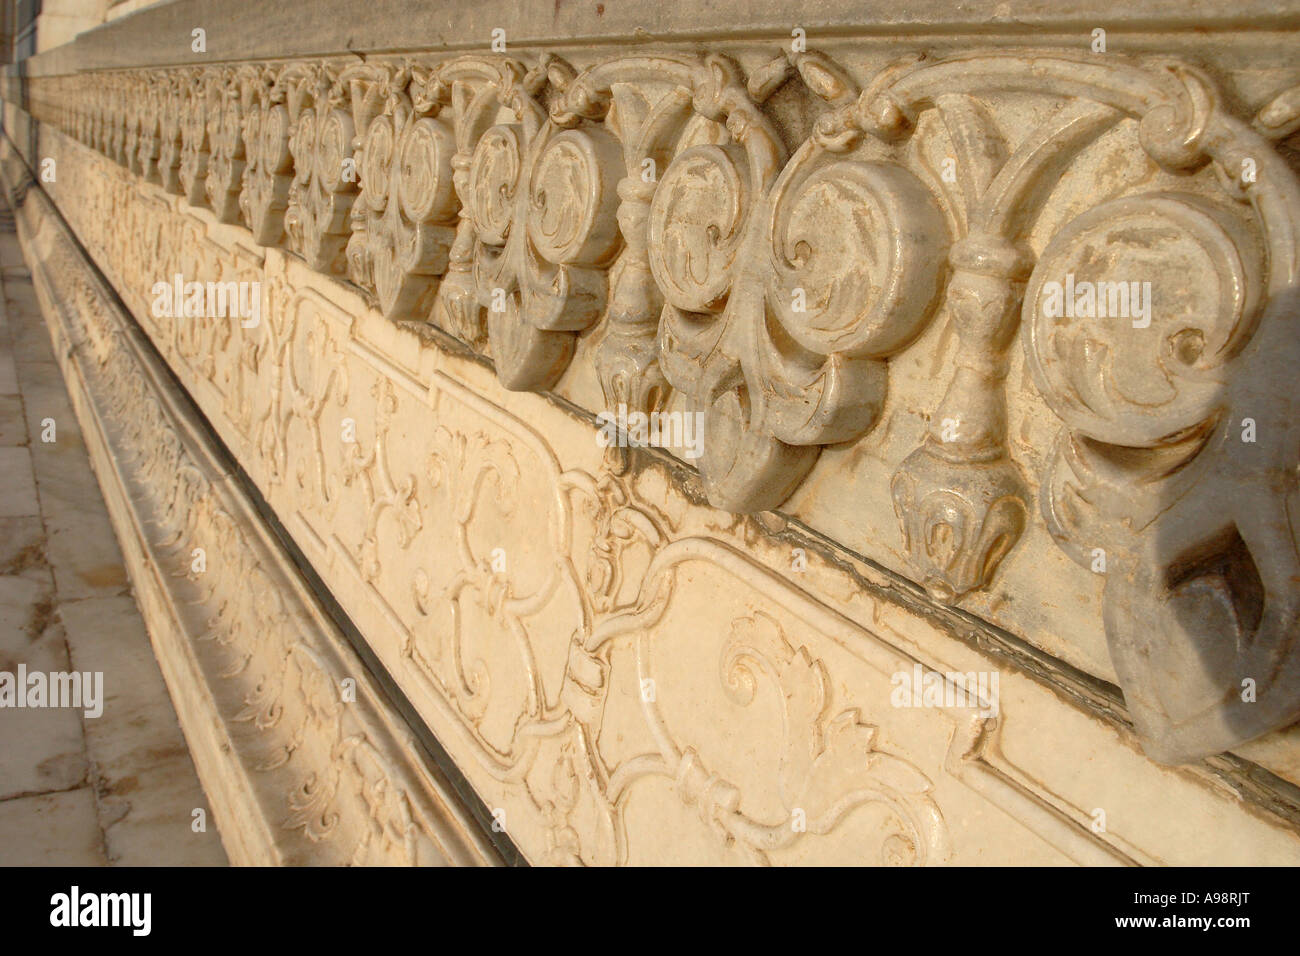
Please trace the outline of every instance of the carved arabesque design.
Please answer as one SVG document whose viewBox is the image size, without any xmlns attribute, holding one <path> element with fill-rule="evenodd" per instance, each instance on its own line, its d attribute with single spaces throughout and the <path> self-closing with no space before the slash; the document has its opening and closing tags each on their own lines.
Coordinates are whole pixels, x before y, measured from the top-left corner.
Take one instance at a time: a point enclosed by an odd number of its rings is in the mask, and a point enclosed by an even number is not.
<svg viewBox="0 0 1300 956">
<path fill-rule="evenodd" d="M 294 178 L 290 139 L 291 123 L 284 85 L 278 81 L 276 71 L 268 67 L 249 67 L 242 75 L 245 102 L 243 140 L 247 160 L 241 175 L 242 187 L 239 197 L 239 205 L 244 221 L 259 244 L 266 246 L 278 245 L 284 238 L 284 217 L 288 207 L 290 187 Z"/>
<path fill-rule="evenodd" d="M 1211 753 L 1300 717 L 1295 567 L 1293 402 L 1268 394 L 1264 381 L 1286 381 L 1287 320 L 1296 309 L 1296 177 L 1269 142 L 1300 124 L 1294 91 L 1283 91 L 1249 124 L 1232 116 L 1210 80 L 1186 66 L 1019 50 L 906 59 L 859 83 L 824 54 L 787 54 L 749 72 L 722 54 L 623 54 L 578 70 L 547 54 L 531 68 L 513 57 L 480 55 L 426 64 L 304 62 L 258 73 L 233 96 L 228 69 L 115 74 L 112 83 L 54 77 L 33 103 L 75 136 L 194 202 L 218 202 L 240 146 L 225 112 L 244 107 L 241 210 L 261 243 L 284 241 L 318 270 L 352 277 L 391 319 L 431 320 L 490 353 L 507 388 L 548 389 L 566 370 L 579 334 L 595 329 L 593 359 L 606 400 L 651 412 L 673 402 L 706 415 L 702 479 L 712 504 L 735 512 L 778 508 L 798 487 L 825 446 L 861 440 L 888 403 L 888 361 L 941 321 L 957 332 L 945 395 L 930 411 L 925 441 L 896 466 L 890 488 L 912 574 L 945 604 L 988 586 L 1034 517 L 1028 503 L 1037 488 L 1048 531 L 1085 568 L 1106 554 L 1104 613 L 1110 649 L 1139 729 L 1156 755 L 1174 761 Z M 1069 271 L 1121 278 L 1146 269 L 1163 312 L 1148 329 L 1065 322 L 1038 309 L 1045 285 Z M 1043 475 L 1011 455 L 1006 387 L 1019 337 L 1035 394 L 1065 425 Z M 1051 187 L 1086 155 L 1140 152 L 1148 166 L 1141 183 L 1123 181 L 1065 216 Z M 788 82 L 799 82 L 821 106 L 809 137 L 788 145 L 764 104 Z M 954 159 L 955 182 L 935 176 L 934 158 Z M 1248 417 L 1260 438 L 1248 446 L 1234 436 Z M 1257 702 L 1240 699 L 1245 680 L 1257 685 Z M 1030 99 L 1032 124 L 1010 119 Z M 1247 159 L 1259 170 L 1249 182 L 1238 174 Z"/>
<path fill-rule="evenodd" d="M 243 173 L 247 157 L 244 139 L 245 94 L 243 88 L 247 71 L 239 71 L 229 68 L 209 78 L 206 118 L 209 153 L 204 188 L 206 201 L 220 222 L 235 223 L 240 222 L 240 197 L 243 187 Z"/>
<path fill-rule="evenodd" d="M 147 516 L 145 546 L 164 580 L 168 600 L 196 635 L 193 651 L 209 692 L 220 701 L 211 717 L 248 725 L 238 756 L 272 827 L 292 833 L 299 831 L 319 862 L 421 865 L 448 860 L 440 809 L 411 767 L 393 765 L 400 746 L 385 729 L 378 729 L 368 691 L 350 705 L 343 702 L 337 688 L 345 673 L 336 657 L 321 652 L 300 598 L 240 517 L 201 457 L 182 438 L 171 408 L 165 406 L 137 355 L 138 345 L 117 319 L 95 320 L 116 310 L 103 291 L 80 277 L 72 252 L 60 247 L 48 267 L 70 278 L 66 305 L 59 310 L 60 335 L 79 348 L 79 387 L 90 387 L 102 426 L 101 438 L 113 444 L 112 464 L 136 506 Z M 292 863 L 296 841 L 277 834 L 264 850 Z M 203 548 L 211 564 L 202 575 L 191 571 L 193 548 Z"/>
<path fill-rule="evenodd" d="M 701 471 L 711 503 L 736 512 L 777 507 L 811 469 L 822 445 L 856 439 L 873 425 L 883 405 L 887 378 L 883 359 L 913 340 L 931 314 L 938 286 L 938 251 L 946 247 L 945 229 L 934 202 L 913 174 L 897 164 L 842 159 L 845 145 L 808 141 L 787 161 L 780 137 L 742 85 L 740 71 L 721 57 L 711 57 L 704 66 L 695 101 L 696 110 L 657 189 L 650 210 L 650 265 L 666 300 L 659 330 L 659 363 L 669 381 L 706 415 Z M 826 98 L 836 103 L 852 94 L 846 81 L 815 87 Z"/>
<path fill-rule="evenodd" d="M 354 148 L 355 124 L 352 109 L 360 105 L 348 101 L 349 88 L 339 84 L 333 70 L 321 64 L 291 64 L 277 83 L 285 83 L 290 124 L 289 149 L 293 159 L 294 177 L 290 185 L 283 226 L 291 248 L 302 256 L 314 270 L 341 275 L 347 270 L 344 255 L 349 236 L 349 215 L 358 190 L 358 178 L 349 163 L 355 163 Z"/>
<path fill-rule="evenodd" d="M 719 660 L 719 677 L 726 696 L 743 707 L 754 701 L 759 679 L 773 682 L 782 705 L 778 795 L 787 816 L 769 820 L 757 819 L 744 809 L 745 793 L 712 771 L 696 748 L 682 743 L 653 695 L 642 694 L 642 706 L 659 752 L 630 758 L 610 772 L 609 797 L 617 807 L 637 780 L 661 775 L 672 779 L 683 802 L 696 808 L 702 821 L 726 846 L 737 848 L 754 863 L 768 864 L 770 854 L 810 835 L 827 835 L 853 811 L 867 804 L 881 804 L 892 812 L 879 848 L 879 863 L 910 865 L 942 864 L 951 851 L 947 828 L 931 796 L 932 784 L 912 763 L 875 748 L 876 730 L 851 709 L 834 713 L 826 667 L 803 647 L 793 646 L 779 623 L 767 613 L 735 621 Z M 729 561 L 718 544 L 683 539 L 660 551 L 644 579 L 639 604 L 603 622 L 586 641 L 582 651 L 595 657 L 618 637 L 634 639 L 639 681 L 654 681 L 652 661 L 653 629 L 668 607 L 675 566 L 717 552 L 720 564 Z"/>
<path fill-rule="evenodd" d="M 735 568 L 738 557 L 715 541 L 673 538 L 672 525 L 617 478 L 560 469 L 546 443 L 528 428 L 448 379 L 439 378 L 434 388 L 440 414 L 463 406 L 512 435 L 512 442 L 440 423 L 432 441 L 430 509 L 454 522 L 456 561 L 451 571 L 420 566 L 412 580 L 412 600 L 418 616 L 402 654 L 448 703 L 466 729 L 478 764 L 495 779 L 523 794 L 548 825 L 549 862 L 620 864 L 634 852 L 624 823 L 629 802 L 642 785 L 666 777 L 720 846 L 760 865 L 800 840 L 832 833 L 859 808 L 876 805 L 885 815 L 877 851 L 880 863 L 912 865 L 943 862 L 951 851 L 946 825 L 932 795 L 932 784 L 918 768 L 876 746 L 876 731 L 853 710 L 835 708 L 825 667 L 803 647 L 794 647 L 776 621 L 765 615 L 736 622 L 719 658 L 718 697 L 742 708 L 753 702 L 752 685 L 759 673 L 774 681 L 781 706 L 780 778 L 769 782 L 776 795 L 751 793 L 710 770 L 688 727 L 672 728 L 652 698 L 642 701 L 646 728 L 659 750 L 611 759 L 602 752 L 601 727 L 611 688 L 613 649 L 622 643 L 636 651 L 639 681 L 652 677 L 651 647 L 674 598 L 674 578 L 681 563 L 699 561 Z M 473 530 L 486 509 L 498 520 L 523 521 L 513 510 L 522 476 L 540 471 L 556 490 L 541 520 L 550 536 L 550 566 L 498 567 Z M 532 621 L 557 614 L 576 622 L 560 687 L 545 684 Z M 480 642 L 504 639 L 518 656 L 517 668 L 487 667 Z M 786 818 L 757 818 L 745 808 L 764 797 L 785 802 Z M 674 694 L 673 681 L 662 679 L 660 698 Z M 501 737 L 503 706 L 510 737 Z"/>
<path fill-rule="evenodd" d="M 180 195 L 191 205 L 200 206 L 207 205 L 206 181 L 211 150 L 208 115 L 214 111 L 215 102 L 220 96 L 221 74 L 196 69 L 181 79 L 178 94 L 180 141 L 179 164 L 177 175 Z"/>
<path fill-rule="evenodd" d="M 358 79 L 374 87 L 365 101 L 375 104 L 377 115 L 367 123 L 357 156 L 362 188 L 352 210 L 352 230 L 347 249 L 349 277 L 375 295 L 381 312 L 390 319 L 428 315 L 437 286 L 436 278 L 446 272 L 459 209 L 453 182 L 452 157 L 456 148 L 453 128 L 437 115 L 437 105 L 424 99 L 425 81 L 407 70 L 372 72 Z"/>
</svg>

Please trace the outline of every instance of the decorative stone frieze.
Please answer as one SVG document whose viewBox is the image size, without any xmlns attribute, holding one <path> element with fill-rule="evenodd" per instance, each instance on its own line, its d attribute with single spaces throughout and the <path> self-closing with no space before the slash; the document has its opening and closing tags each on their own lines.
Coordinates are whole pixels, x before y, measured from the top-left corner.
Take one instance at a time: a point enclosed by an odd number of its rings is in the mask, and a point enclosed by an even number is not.
<svg viewBox="0 0 1300 956">
<path fill-rule="evenodd" d="M 1188 65 L 1022 50 L 906 59 L 860 81 L 825 53 L 789 53 L 748 71 L 725 54 L 626 54 L 578 70 L 560 57 L 461 56 L 432 63 L 314 61 L 53 78 L 33 83 L 36 114 L 149 178 L 154 128 L 162 132 L 158 163 L 164 188 L 301 255 L 312 268 L 357 282 L 388 319 L 431 322 L 489 355 L 505 388 L 548 390 L 566 373 L 579 335 L 596 329 L 595 369 L 606 402 L 647 413 L 673 406 L 705 413 L 700 473 L 713 506 L 744 513 L 779 508 L 802 483 L 825 446 L 870 441 L 889 390 L 889 359 L 940 317 L 958 336 L 946 385 L 920 447 L 897 463 L 890 485 L 912 574 L 945 604 L 988 586 L 1030 522 L 1039 522 L 1085 568 L 1103 554 L 1107 570 L 1101 610 L 1117 674 L 1154 754 L 1174 761 L 1216 751 L 1300 717 L 1294 548 L 1269 543 L 1297 540 L 1278 476 L 1295 473 L 1289 399 L 1254 408 L 1238 381 L 1262 375 L 1278 352 L 1260 346 L 1293 310 L 1297 180 L 1269 141 L 1293 125 L 1287 91 L 1252 124 L 1228 113 L 1213 81 Z M 1008 444 L 1007 375 L 1012 349 L 1023 349 L 1035 395 L 1061 421 L 1061 437 L 1032 486 Z M 1127 294 L 1132 280 L 1150 294 L 1148 323 L 1044 314 L 1043 286 L 1073 277 Z M 791 83 L 814 118 L 798 141 L 763 105 Z M 1158 690 L 1168 674 L 1199 660 L 1205 679 Z M 1234 704 L 1244 680 L 1253 680 L 1263 700 Z M 1236 440 L 1245 418 L 1258 423 L 1254 448 Z M 1213 519 L 1194 520 L 1206 499 L 1221 502 Z"/>
<path fill-rule="evenodd" d="M 25 86 L 41 154 L 58 160 L 59 178 L 45 187 L 81 242 L 399 687 L 527 858 L 535 862 L 814 862 L 836 857 L 892 863 L 994 862 L 1007 844 L 1022 862 L 1195 862 L 1297 858 L 1296 809 L 1283 800 L 1234 824 L 1238 844 L 1190 845 L 1187 827 L 1220 815 L 1223 784 L 1262 806 L 1248 752 L 1290 780 L 1300 698 L 1300 530 L 1295 525 L 1300 409 L 1284 383 L 1297 363 L 1300 185 L 1286 140 L 1300 127 L 1300 71 L 1257 74 L 1208 56 L 1105 53 L 1023 41 L 857 53 L 848 39 L 809 50 L 751 43 L 309 58 L 35 76 Z M 701 416 L 700 457 L 601 448 L 594 425 L 612 411 Z M 172 279 L 258 284 L 261 322 L 194 320 L 153 309 L 152 286 Z M 937 675 L 950 689 L 991 670 L 1001 673 L 1001 697 L 917 709 L 891 704 L 900 674 Z M 1094 828 L 1095 788 L 1068 769 L 1093 760 L 1114 771 L 1130 823 Z M 1159 807 L 1180 800 L 1194 809 L 1158 826 Z"/>
</svg>

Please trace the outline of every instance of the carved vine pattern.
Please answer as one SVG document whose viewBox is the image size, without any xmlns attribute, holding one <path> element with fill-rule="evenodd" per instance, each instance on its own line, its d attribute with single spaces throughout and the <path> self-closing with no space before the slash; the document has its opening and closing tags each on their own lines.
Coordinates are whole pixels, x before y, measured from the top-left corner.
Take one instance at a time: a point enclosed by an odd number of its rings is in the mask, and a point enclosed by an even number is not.
<svg viewBox="0 0 1300 956">
<path fill-rule="evenodd" d="M 233 720 L 250 725 L 249 771 L 288 783 L 278 826 L 301 833 L 308 843 L 334 848 L 334 863 L 419 865 L 442 859 L 438 834 L 428 829 L 426 795 L 410 790 L 410 772 L 397 770 L 382 751 L 394 748 L 392 740 L 374 740 L 366 721 L 340 700 L 338 664 L 323 658 L 301 634 L 301 609 L 292 608 L 283 581 L 275 579 L 202 465 L 182 442 L 174 421 L 134 356 L 134 346 L 119 323 L 85 320 L 113 312 L 102 292 L 76 277 L 63 310 L 66 332 L 80 349 L 78 366 L 101 405 L 101 418 L 115 446 L 117 466 L 130 483 L 138 505 L 154 517 L 153 541 L 173 576 L 190 578 L 179 588 L 168 586 L 187 600 L 181 612 L 207 615 L 197 633 L 201 656 L 215 667 L 217 677 L 247 691 Z M 59 249 L 48 265 L 56 274 L 75 276 L 78 268 L 70 251 Z M 191 573 L 192 548 L 203 547 L 210 567 L 202 576 Z"/>
</svg>

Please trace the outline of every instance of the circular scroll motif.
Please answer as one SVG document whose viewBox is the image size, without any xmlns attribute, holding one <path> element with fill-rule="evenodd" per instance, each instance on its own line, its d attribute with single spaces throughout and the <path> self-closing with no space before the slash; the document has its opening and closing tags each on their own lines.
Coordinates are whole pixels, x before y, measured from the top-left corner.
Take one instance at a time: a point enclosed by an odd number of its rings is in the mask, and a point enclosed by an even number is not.
<svg viewBox="0 0 1300 956">
<path fill-rule="evenodd" d="M 258 159 L 266 172 L 285 174 L 290 170 L 289 132 L 290 122 L 287 108 L 280 104 L 274 104 L 268 109 L 257 112 L 261 119 L 260 130 L 256 137 L 259 147 Z"/>
<path fill-rule="evenodd" d="M 787 331 L 801 345 L 819 354 L 885 355 L 905 346 L 921 331 L 936 299 L 948 236 L 943 217 L 929 191 L 910 171 L 886 163 L 839 162 L 820 168 L 787 191 L 779 185 L 771 222 L 771 277 L 768 284 L 769 304 Z"/>
<path fill-rule="evenodd" d="M 619 235 L 616 215 L 618 203 L 617 184 L 622 174 L 621 149 L 614 137 L 602 128 L 594 127 L 589 130 L 564 131 L 553 137 L 539 155 L 532 171 L 530 195 L 529 235 L 539 254 L 554 264 L 602 265 L 616 249 Z"/>
<path fill-rule="evenodd" d="M 389 201 L 389 171 L 393 166 L 393 120 L 385 116 L 377 116 L 369 125 L 361 152 L 361 192 L 366 206 L 374 212 L 382 212 Z"/>
<path fill-rule="evenodd" d="M 455 198 L 451 160 L 456 150 L 454 134 L 444 121 L 425 117 L 415 122 L 404 135 L 400 147 L 398 167 L 401 208 L 409 220 L 418 223 L 446 219 L 455 212 Z"/>
<path fill-rule="evenodd" d="M 232 107 L 225 109 L 220 113 L 216 124 L 217 130 L 216 143 L 214 143 L 214 152 L 219 152 L 224 161 L 232 159 L 238 154 L 241 143 L 242 129 L 242 121 L 236 109 Z M 245 157 L 248 150 L 245 144 Z"/>
<path fill-rule="evenodd" d="M 512 125 L 498 125 L 488 130 L 479 141 L 472 159 L 468 186 L 469 204 L 472 220 L 481 240 L 490 245 L 505 245 L 514 212 L 514 196 L 519 183 L 522 159 L 518 128 Z"/>
<path fill-rule="evenodd" d="M 741 147 L 702 145 L 689 148 L 676 157 L 662 177 L 650 208 L 648 255 L 653 275 L 669 304 L 693 313 L 721 313 L 732 281 L 733 268 L 743 237 L 743 228 L 749 206 L 748 163 Z"/>
<path fill-rule="evenodd" d="M 316 139 L 316 113 L 314 108 L 306 108 L 299 114 L 291 136 L 290 147 L 294 159 L 295 183 L 304 184 L 310 180 L 314 169 L 313 151 Z"/>
<path fill-rule="evenodd" d="M 243 188 L 238 202 L 257 242 L 262 245 L 274 245 L 281 235 L 285 197 L 282 191 L 277 197 L 277 178 L 285 176 L 293 170 L 289 139 L 290 124 L 287 109 L 279 103 L 269 107 L 255 106 L 248 113 L 245 132 L 248 164 L 243 175 Z"/>
<path fill-rule="evenodd" d="M 372 120 L 364 142 L 360 166 L 363 197 L 368 208 L 377 213 L 383 213 L 388 201 L 389 177 L 394 151 L 394 137 L 391 119 L 386 116 L 379 116 Z"/>
<path fill-rule="evenodd" d="M 356 130 L 351 115 L 341 109 L 332 109 L 320 122 L 317 144 L 315 150 L 315 167 L 319 182 L 324 190 L 329 193 L 349 191 L 352 180 L 344 175 L 343 160 L 352 156 L 352 141 Z"/>
<path fill-rule="evenodd" d="M 1180 194 L 1152 194 L 1109 201 L 1074 219 L 1052 239 L 1030 278 L 1023 307 L 1026 357 L 1035 382 L 1053 411 L 1073 429 L 1105 443 L 1154 448 L 1210 418 L 1226 387 L 1225 363 L 1240 351 L 1254 330 L 1261 279 L 1261 250 L 1240 222 L 1198 197 Z"/>
</svg>

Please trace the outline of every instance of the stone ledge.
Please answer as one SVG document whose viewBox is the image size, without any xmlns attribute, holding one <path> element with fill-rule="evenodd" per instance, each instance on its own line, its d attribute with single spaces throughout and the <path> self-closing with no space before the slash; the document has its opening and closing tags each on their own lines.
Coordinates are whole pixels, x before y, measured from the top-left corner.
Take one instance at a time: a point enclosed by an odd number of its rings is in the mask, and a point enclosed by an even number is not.
<svg viewBox="0 0 1300 956">
<path fill-rule="evenodd" d="M 175 0 L 139 11 L 78 35 L 74 41 L 27 60 L 28 76 L 140 66 L 206 65 L 218 61 L 419 51 L 458 52 L 487 48 L 493 28 L 506 28 L 510 46 L 565 45 L 599 46 L 694 41 L 717 37 L 787 40 L 796 25 L 821 41 L 845 36 L 884 37 L 906 34 L 952 35 L 1001 33 L 1005 35 L 1089 33 L 1095 26 L 1119 33 L 1158 30 L 1164 34 L 1245 31 L 1290 30 L 1300 26 L 1300 2 L 1263 0 L 1226 4 L 1212 0 L 1158 0 L 1125 7 L 1101 0 L 970 0 L 966 2 L 901 5 L 890 0 L 819 0 L 786 13 L 745 0 L 722 0 L 686 8 L 624 0 L 590 0 L 520 4 L 512 0 L 431 4 L 417 0 L 396 0 L 371 6 L 358 18 L 354 0 L 315 0 L 310 6 L 270 5 L 253 0 Z M 211 46 L 200 55 L 190 50 L 191 30 L 203 26 Z"/>
</svg>

